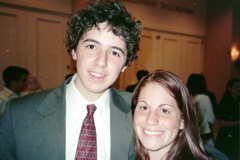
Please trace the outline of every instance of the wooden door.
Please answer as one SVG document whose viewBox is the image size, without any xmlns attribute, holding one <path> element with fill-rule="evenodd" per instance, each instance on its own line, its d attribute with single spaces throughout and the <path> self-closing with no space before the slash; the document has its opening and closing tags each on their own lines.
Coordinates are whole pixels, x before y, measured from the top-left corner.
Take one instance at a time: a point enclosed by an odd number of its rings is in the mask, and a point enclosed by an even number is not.
<svg viewBox="0 0 240 160">
<path fill-rule="evenodd" d="M 31 15 L 28 19 L 27 28 L 28 34 L 28 39 L 27 44 L 29 47 L 27 54 L 28 60 L 27 67 L 31 69 L 33 75 L 36 76 L 44 89 L 48 89 L 59 85 L 65 80 L 65 76 L 70 72 L 70 65 L 71 56 L 67 53 L 66 48 L 64 43 L 66 34 L 67 26 L 67 18 L 52 15 L 48 15 L 40 13 L 31 13 Z"/>
</svg>

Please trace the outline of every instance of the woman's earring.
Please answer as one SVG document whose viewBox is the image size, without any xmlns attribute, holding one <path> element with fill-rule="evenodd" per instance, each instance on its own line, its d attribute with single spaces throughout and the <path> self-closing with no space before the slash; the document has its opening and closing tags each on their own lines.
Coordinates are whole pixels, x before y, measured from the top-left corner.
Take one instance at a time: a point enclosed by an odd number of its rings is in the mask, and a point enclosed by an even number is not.
<svg viewBox="0 0 240 160">
<path fill-rule="evenodd" d="M 178 135 L 181 136 L 183 131 L 184 130 L 180 129 Z"/>
</svg>

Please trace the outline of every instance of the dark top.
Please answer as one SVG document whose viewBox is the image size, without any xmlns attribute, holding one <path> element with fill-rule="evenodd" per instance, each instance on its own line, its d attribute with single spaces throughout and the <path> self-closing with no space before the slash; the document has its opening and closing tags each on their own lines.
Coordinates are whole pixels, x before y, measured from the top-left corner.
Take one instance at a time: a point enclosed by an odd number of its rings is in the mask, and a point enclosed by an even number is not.
<svg viewBox="0 0 240 160">
<path fill-rule="evenodd" d="M 230 94 L 229 92 L 229 94 L 225 94 L 219 104 L 218 109 L 217 116 L 218 114 L 217 118 L 225 121 L 239 121 L 239 111 L 240 105 L 239 107 L 240 101 L 240 100 L 237 100 L 233 98 Z"/>
<path fill-rule="evenodd" d="M 137 84 L 133 84 L 135 85 L 131 85 L 127 86 L 126 91 L 129 92 L 133 92 L 135 87 L 136 87 Z"/>
</svg>

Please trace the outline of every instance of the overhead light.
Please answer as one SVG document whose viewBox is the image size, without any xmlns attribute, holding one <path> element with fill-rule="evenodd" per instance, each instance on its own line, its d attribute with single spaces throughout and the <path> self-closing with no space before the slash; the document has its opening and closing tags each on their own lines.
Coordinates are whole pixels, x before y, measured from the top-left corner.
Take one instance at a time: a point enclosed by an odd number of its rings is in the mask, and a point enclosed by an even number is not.
<svg viewBox="0 0 240 160">
<path fill-rule="evenodd" d="M 231 60 L 233 61 L 237 61 L 240 57 L 240 52 L 237 47 L 237 45 L 232 45 L 231 50 Z"/>
</svg>

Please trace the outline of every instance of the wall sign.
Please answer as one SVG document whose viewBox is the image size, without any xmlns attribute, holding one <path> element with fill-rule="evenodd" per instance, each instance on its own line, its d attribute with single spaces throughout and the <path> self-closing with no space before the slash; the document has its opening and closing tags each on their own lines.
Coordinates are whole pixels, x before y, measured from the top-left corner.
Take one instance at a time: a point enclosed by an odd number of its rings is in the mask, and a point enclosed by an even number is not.
<svg viewBox="0 0 240 160">
<path fill-rule="evenodd" d="M 194 14 L 194 13 L 193 9 L 192 9 L 185 7 L 175 5 L 171 4 L 165 3 L 162 2 L 161 4 L 161 8 L 167 10 L 178 12 L 188 14 Z"/>
<path fill-rule="evenodd" d="M 123 1 L 132 3 L 139 4 L 151 7 L 157 7 L 157 0 L 120 0 Z"/>
<path fill-rule="evenodd" d="M 189 14 L 193 15 L 194 13 L 193 9 L 187 7 L 175 5 L 173 4 L 161 2 L 159 9 L 161 6 L 161 9 L 172 11 L 178 12 L 180 13 Z M 153 7 L 157 8 L 158 6 L 157 0 L 120 0 L 122 1 L 132 3 L 143 5 L 151 7 Z"/>
</svg>

